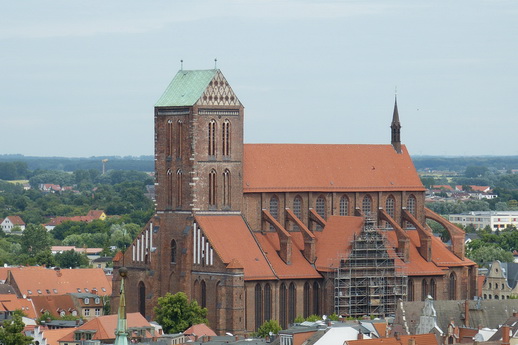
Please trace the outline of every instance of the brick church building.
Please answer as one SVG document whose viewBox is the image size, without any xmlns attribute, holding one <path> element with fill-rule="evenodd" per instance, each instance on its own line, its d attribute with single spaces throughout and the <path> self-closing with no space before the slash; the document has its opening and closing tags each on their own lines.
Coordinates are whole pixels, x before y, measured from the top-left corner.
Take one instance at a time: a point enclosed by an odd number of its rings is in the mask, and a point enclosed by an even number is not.
<svg viewBox="0 0 518 345">
<path fill-rule="evenodd" d="M 260 144 L 243 144 L 244 107 L 219 69 L 209 70 L 179 71 L 155 106 L 155 148 L 156 212 L 126 252 L 115 257 L 114 268 L 127 267 L 127 310 L 152 318 L 158 296 L 182 291 L 207 309 L 210 326 L 218 332 L 244 333 L 253 331 L 266 320 L 277 319 L 284 328 L 297 317 L 335 313 L 348 316 L 374 315 L 378 316 L 393 315 L 397 300 L 422 300 L 428 295 L 439 300 L 472 298 L 476 293 L 476 265 L 464 256 L 464 232 L 425 207 L 425 191 L 405 146 L 401 145 L 398 109 L 395 103 L 391 127 L 392 143 L 385 145 Z M 435 220 L 448 230 L 452 244 L 447 245 L 433 235 L 426 223 L 427 218 Z M 118 307 L 119 275 L 114 273 L 113 311 Z"/>
</svg>

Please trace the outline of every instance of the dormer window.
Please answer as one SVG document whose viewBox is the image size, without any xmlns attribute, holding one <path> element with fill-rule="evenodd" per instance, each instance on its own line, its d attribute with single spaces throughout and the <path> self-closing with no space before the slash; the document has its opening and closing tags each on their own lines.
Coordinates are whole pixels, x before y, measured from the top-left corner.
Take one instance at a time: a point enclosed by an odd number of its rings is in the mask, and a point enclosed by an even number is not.
<svg viewBox="0 0 518 345">
<path fill-rule="evenodd" d="M 84 304 L 89 304 L 89 298 L 84 298 Z"/>
<path fill-rule="evenodd" d="M 58 292 L 58 290 L 57 289 L 53 289 L 53 291 L 56 295 Z"/>
<path fill-rule="evenodd" d="M 89 289 L 88 288 L 84 288 L 84 291 L 87 293 L 89 293 Z"/>
<path fill-rule="evenodd" d="M 51 294 L 51 291 L 48 289 L 46 289 L 46 293 L 49 294 Z"/>
<path fill-rule="evenodd" d="M 95 304 L 100 304 L 100 298 L 95 298 Z"/>
<path fill-rule="evenodd" d="M 32 295 L 32 291 L 31 290 L 27 290 L 29 295 Z"/>
<path fill-rule="evenodd" d="M 41 294 L 43 292 L 39 289 L 37 290 L 38 294 Z"/>
<path fill-rule="evenodd" d="M 106 292 L 106 288 L 103 287 L 100 289 L 104 292 Z"/>
<path fill-rule="evenodd" d="M 79 288 L 77 288 L 78 293 L 81 293 L 81 289 Z"/>
</svg>

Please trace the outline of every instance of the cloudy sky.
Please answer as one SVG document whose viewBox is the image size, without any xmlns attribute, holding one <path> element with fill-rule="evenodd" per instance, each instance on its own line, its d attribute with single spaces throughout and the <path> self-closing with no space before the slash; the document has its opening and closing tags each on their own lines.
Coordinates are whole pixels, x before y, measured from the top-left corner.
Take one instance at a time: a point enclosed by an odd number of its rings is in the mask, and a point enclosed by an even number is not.
<svg viewBox="0 0 518 345">
<path fill-rule="evenodd" d="M 153 106 L 184 61 L 184 69 L 210 69 L 214 67 L 214 58 L 245 107 L 245 141 L 252 143 L 389 143 L 391 119 L 396 86 L 402 129 L 402 139 L 412 155 L 518 155 L 518 2 L 514 0 L 457 0 L 453 1 L 387 0 L 200 0 L 108 1 L 46 0 L 0 2 L 0 154 L 20 154 L 38 156 L 54 156 L 153 155 Z"/>
</svg>

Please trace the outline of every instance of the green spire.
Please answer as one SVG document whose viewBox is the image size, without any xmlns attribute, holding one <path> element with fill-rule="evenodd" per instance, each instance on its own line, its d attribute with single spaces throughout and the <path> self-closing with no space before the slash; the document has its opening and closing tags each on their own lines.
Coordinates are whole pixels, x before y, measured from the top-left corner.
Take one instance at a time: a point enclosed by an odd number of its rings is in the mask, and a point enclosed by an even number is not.
<svg viewBox="0 0 518 345">
<path fill-rule="evenodd" d="M 157 107 L 180 106 L 192 106 L 198 101 L 207 87 L 218 71 L 216 68 L 211 70 L 180 70 L 171 82 L 164 93 L 155 105 Z"/>
<path fill-rule="evenodd" d="M 118 270 L 121 277 L 120 294 L 119 306 L 118 315 L 118 321 L 117 328 L 115 332 L 116 337 L 115 340 L 114 345 L 129 345 L 128 338 L 127 324 L 126 313 L 125 290 L 125 281 L 128 271 L 126 267 L 122 267 Z"/>
</svg>

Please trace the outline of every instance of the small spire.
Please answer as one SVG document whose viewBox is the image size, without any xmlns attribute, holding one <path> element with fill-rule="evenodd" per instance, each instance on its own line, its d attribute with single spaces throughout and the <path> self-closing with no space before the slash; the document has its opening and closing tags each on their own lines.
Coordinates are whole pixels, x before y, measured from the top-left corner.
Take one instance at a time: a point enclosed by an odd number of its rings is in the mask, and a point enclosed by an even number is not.
<svg viewBox="0 0 518 345">
<path fill-rule="evenodd" d="M 183 71 L 183 59 L 180 60 L 181 64 L 181 71 Z"/>
<path fill-rule="evenodd" d="M 401 153 L 401 140 L 400 136 L 401 130 L 401 125 L 400 123 L 397 102 L 397 90 L 396 88 L 393 116 L 391 126 L 391 143 L 397 153 Z"/>
<path fill-rule="evenodd" d="M 120 294 L 119 302 L 118 319 L 117 328 L 115 332 L 116 337 L 115 340 L 114 345 L 128 345 L 128 336 L 129 334 L 127 330 L 126 306 L 125 289 L 125 280 L 127 276 L 128 270 L 126 267 L 122 267 L 118 270 L 121 277 Z"/>
<path fill-rule="evenodd" d="M 214 69 L 217 69 L 217 58 L 215 58 L 214 61 Z"/>
</svg>

